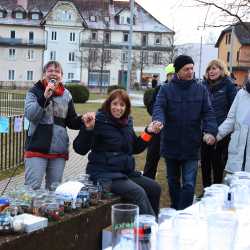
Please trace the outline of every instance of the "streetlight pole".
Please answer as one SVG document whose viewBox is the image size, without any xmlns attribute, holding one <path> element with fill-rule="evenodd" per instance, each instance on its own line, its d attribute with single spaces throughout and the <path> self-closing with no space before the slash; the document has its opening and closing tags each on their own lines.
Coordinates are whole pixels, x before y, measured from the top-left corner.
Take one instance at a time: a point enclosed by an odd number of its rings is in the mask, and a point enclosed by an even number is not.
<svg viewBox="0 0 250 250">
<path fill-rule="evenodd" d="M 128 93 L 131 84 L 131 80 L 132 62 L 132 40 L 133 30 L 134 12 L 134 0 L 130 0 L 130 24 L 129 37 L 128 54 L 128 67 L 127 82 L 127 86 L 126 87 Z"/>
<path fill-rule="evenodd" d="M 206 22 L 210 8 L 210 4 L 207 10 L 203 25 L 203 26 L 198 26 L 198 28 L 199 30 L 199 27 L 202 27 L 203 28 L 201 34 L 200 44 L 200 48 L 199 63 L 199 81 L 201 78 L 201 72 L 202 58 L 203 42 L 203 34 L 206 26 Z"/>
<path fill-rule="evenodd" d="M 199 81 L 201 78 L 201 70 L 202 58 L 202 54 L 203 40 L 203 30 L 201 35 L 200 42 L 200 47 L 199 62 Z"/>
</svg>

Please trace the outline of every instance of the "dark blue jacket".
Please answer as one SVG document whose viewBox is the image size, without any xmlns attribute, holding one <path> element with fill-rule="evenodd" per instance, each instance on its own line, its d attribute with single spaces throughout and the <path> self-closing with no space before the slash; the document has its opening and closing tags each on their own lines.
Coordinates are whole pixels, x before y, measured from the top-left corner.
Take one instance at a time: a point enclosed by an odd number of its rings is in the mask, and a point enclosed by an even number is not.
<svg viewBox="0 0 250 250">
<path fill-rule="evenodd" d="M 91 150 L 88 156 L 87 173 L 90 174 L 93 180 L 125 178 L 129 176 L 138 175 L 138 172 L 135 171 L 135 161 L 133 155 L 142 152 L 148 144 L 142 140 L 141 137 L 137 137 L 133 129 L 132 121 L 131 118 L 125 126 L 120 124 L 108 114 L 100 110 L 96 115 L 96 121 L 94 129 L 89 131 L 83 126 L 73 143 L 74 150 L 78 153 L 84 155 L 90 150 Z"/>
<path fill-rule="evenodd" d="M 165 125 L 162 131 L 161 146 L 161 154 L 165 157 L 182 160 L 195 159 L 199 159 L 199 152 L 202 136 L 202 132 L 210 133 L 216 136 L 217 132 L 217 124 L 208 93 L 204 85 L 198 83 L 194 80 L 186 81 L 180 80 L 175 76 L 173 80 L 168 84 L 162 86 L 156 99 L 153 112 L 153 120 L 161 121 Z"/>
<path fill-rule="evenodd" d="M 237 92 L 237 90 L 232 80 L 228 77 L 225 77 L 221 79 L 221 80 L 218 84 L 213 86 L 206 80 L 203 81 L 203 83 L 207 88 L 208 89 L 211 101 L 215 114 L 218 126 L 226 119 L 229 110 L 232 104 L 234 99 Z"/>
</svg>

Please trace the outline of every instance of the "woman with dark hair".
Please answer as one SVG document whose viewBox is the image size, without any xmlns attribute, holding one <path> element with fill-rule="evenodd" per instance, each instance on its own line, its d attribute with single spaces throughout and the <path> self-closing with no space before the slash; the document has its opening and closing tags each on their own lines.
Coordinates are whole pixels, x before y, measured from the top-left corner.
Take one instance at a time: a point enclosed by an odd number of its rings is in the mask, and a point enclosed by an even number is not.
<svg viewBox="0 0 250 250">
<path fill-rule="evenodd" d="M 84 124 L 73 143 L 74 150 L 78 153 L 84 155 L 90 150 L 88 157 L 87 172 L 93 181 L 109 182 L 111 191 L 116 194 L 129 201 L 138 205 L 142 214 L 149 214 L 158 215 L 161 188 L 155 181 L 143 176 L 135 170 L 135 160 L 132 154 L 137 154 L 143 151 L 152 137 L 152 133 L 158 133 L 161 129 L 159 122 L 152 122 L 146 127 L 144 132 L 138 137 L 134 131 L 131 116 L 130 118 L 131 104 L 128 96 L 125 90 L 113 90 L 97 113 L 86 113 L 83 117 Z"/>
<path fill-rule="evenodd" d="M 225 65 L 222 61 L 216 59 L 211 61 L 206 68 L 205 77 L 203 84 L 207 87 L 216 117 L 218 127 L 226 118 L 229 110 L 232 104 L 237 91 L 233 81 L 230 77 Z M 229 140 L 228 136 L 216 144 L 216 146 L 212 145 L 208 145 L 204 142 L 202 143 L 201 152 L 201 160 L 202 174 L 203 186 L 205 187 L 209 186 L 213 183 L 221 183 L 223 179 L 223 174 L 227 158 L 227 152 Z M 213 173 L 213 179 L 212 176 L 212 171 Z"/>
<path fill-rule="evenodd" d="M 73 129 L 80 129 L 81 117 L 76 114 L 71 94 L 67 89 L 65 89 L 62 82 L 63 72 L 62 68 L 59 62 L 55 61 L 50 61 L 43 67 L 43 78 L 36 83 L 27 93 L 25 103 L 25 117 L 29 120 L 30 124 L 27 137 L 24 155 L 25 159 L 25 184 L 32 186 L 32 188 L 37 189 L 41 187 L 42 181 L 45 174 L 46 174 L 46 188 L 50 188 L 53 182 L 61 182 L 63 175 L 66 160 L 68 159 L 68 152 L 69 140 L 66 127 Z"/>
</svg>

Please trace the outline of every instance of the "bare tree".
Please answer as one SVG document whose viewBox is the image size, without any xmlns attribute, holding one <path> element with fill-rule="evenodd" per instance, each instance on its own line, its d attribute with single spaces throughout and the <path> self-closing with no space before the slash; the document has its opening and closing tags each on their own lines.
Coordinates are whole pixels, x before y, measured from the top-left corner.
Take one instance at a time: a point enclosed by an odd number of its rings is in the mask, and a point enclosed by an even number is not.
<svg viewBox="0 0 250 250">
<path fill-rule="evenodd" d="M 223 1 L 213 0 L 192 0 L 197 4 L 196 7 L 211 7 L 218 12 L 218 16 L 213 16 L 213 20 L 216 20 L 216 24 L 214 23 L 208 23 L 207 22 L 206 27 L 216 27 L 227 26 L 237 22 L 242 23 L 244 27 L 248 30 L 247 26 L 243 23 L 249 19 L 250 7 L 250 1 L 248 0 L 227 0 Z"/>
</svg>

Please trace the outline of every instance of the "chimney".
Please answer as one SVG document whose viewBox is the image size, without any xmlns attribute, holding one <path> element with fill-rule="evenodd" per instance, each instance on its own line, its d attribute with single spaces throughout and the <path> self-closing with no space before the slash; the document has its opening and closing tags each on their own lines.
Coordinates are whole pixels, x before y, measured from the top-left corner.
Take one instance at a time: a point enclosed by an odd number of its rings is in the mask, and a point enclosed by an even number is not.
<svg viewBox="0 0 250 250">
<path fill-rule="evenodd" d="M 26 10 L 27 10 L 28 4 L 28 0 L 17 0 L 17 5 L 21 6 Z"/>
</svg>

